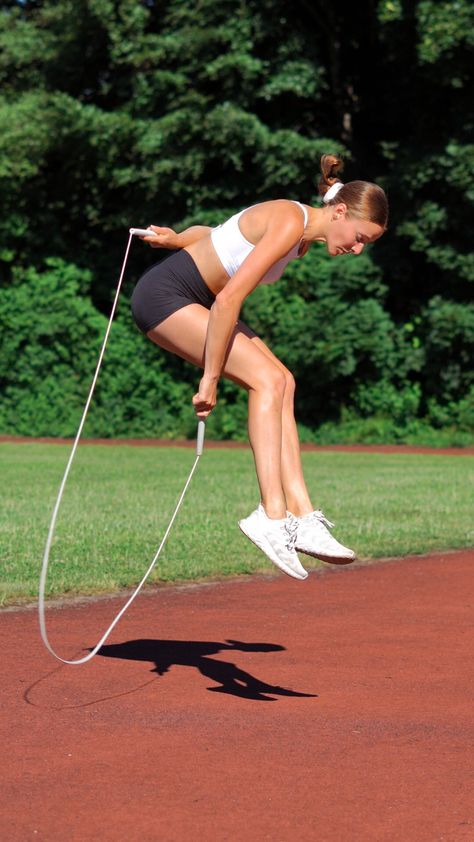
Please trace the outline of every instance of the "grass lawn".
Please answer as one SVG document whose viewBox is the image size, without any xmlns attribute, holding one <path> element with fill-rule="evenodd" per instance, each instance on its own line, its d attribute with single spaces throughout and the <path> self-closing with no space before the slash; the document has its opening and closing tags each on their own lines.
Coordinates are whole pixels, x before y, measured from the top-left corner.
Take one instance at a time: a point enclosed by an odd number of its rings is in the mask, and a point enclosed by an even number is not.
<svg viewBox="0 0 474 842">
<path fill-rule="evenodd" d="M 52 595 L 107 592 L 137 584 L 148 566 L 166 529 L 195 457 L 193 450 L 175 448 L 80 446 L 64 494 L 51 555 L 47 594 Z M 335 523 L 334 536 L 355 549 L 362 560 L 474 546 L 474 456 L 389 455 L 333 452 L 304 452 L 303 457 L 306 479 L 315 504 Z M 236 521 L 254 509 L 259 498 L 251 450 L 205 450 L 169 538 L 151 577 L 151 582 L 195 579 L 258 571 L 275 572 L 271 563 L 241 534 Z M 70 445 L 20 444 L 0 444 L 1 488 L 0 529 L 0 605 L 36 598 L 40 570 L 51 514 L 70 451 Z M 302 555 L 307 568 L 325 565 Z"/>
</svg>

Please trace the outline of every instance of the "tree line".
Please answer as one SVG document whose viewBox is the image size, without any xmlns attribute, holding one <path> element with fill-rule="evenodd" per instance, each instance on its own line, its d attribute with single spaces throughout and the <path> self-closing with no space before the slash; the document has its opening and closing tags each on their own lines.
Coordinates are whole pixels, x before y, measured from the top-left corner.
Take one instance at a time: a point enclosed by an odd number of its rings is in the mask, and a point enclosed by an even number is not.
<svg viewBox="0 0 474 842">
<path fill-rule="evenodd" d="M 35 435 L 72 435 L 76 430 L 110 309 L 129 226 L 215 224 L 249 204 L 283 196 L 316 205 L 320 155 L 326 152 L 341 154 L 347 162 L 343 179 L 376 180 L 388 193 L 390 204 L 389 232 L 360 257 L 329 258 L 318 244 L 274 286 L 257 289 L 246 301 L 241 315 L 296 374 L 297 414 L 303 439 L 319 441 L 416 441 L 470 444 L 474 433 L 474 352 L 473 254 L 470 246 L 474 164 L 471 52 L 474 38 L 474 8 L 468 0 L 383 0 L 342 7 L 327 1 L 240 0 L 195 0 L 0 0 L 0 329 L 0 432 Z M 131 320 L 128 303 L 138 275 L 158 257 L 145 246 L 135 243 L 86 435 L 178 437 L 195 433 L 191 399 L 199 376 L 190 366 L 161 352 L 141 337 Z M 221 383 L 218 405 L 209 422 L 209 436 L 245 438 L 246 395 L 231 383 Z"/>
</svg>

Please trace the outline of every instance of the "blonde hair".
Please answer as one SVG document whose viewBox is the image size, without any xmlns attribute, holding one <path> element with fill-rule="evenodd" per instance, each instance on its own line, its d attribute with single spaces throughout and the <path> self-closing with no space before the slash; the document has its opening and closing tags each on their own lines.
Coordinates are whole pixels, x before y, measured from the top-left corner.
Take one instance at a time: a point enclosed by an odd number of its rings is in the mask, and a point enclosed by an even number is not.
<svg viewBox="0 0 474 842">
<path fill-rule="evenodd" d="M 388 202 L 384 190 L 374 183 L 363 181 L 352 181 L 342 185 L 336 196 L 326 204 L 335 205 L 341 202 L 347 205 L 348 215 L 374 223 L 386 230 L 388 222 Z M 342 172 L 344 164 L 341 158 L 334 155 L 325 154 L 321 158 L 321 176 L 318 186 L 319 193 L 323 198 L 332 185 L 341 181 L 337 173 Z"/>
</svg>

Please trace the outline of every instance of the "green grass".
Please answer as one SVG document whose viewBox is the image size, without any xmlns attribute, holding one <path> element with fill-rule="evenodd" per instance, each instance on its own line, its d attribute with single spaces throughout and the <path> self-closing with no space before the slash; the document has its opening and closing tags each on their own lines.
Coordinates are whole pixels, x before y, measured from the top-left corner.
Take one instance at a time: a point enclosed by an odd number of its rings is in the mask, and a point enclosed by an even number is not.
<svg viewBox="0 0 474 842">
<path fill-rule="evenodd" d="M 163 536 L 194 459 L 194 451 L 175 448 L 84 446 L 79 447 L 59 514 L 48 579 L 48 595 L 108 592 L 137 584 L 150 562 Z M 326 452 L 304 452 L 303 457 L 306 478 L 314 501 L 336 525 L 334 535 L 357 550 L 360 559 L 369 559 L 472 546 L 474 542 L 473 504 L 474 500 L 474 457 Z M 254 508 L 259 498 L 250 450 L 205 450 L 169 538 L 150 580 L 164 582 L 274 570 L 268 561 L 239 531 L 235 522 Z M 1 605 L 36 598 L 39 573 L 51 514 L 71 446 L 35 444 L 2 444 L 0 450 L 2 484 L 0 517 Z M 318 566 L 318 562 L 305 558 L 308 567 Z"/>
</svg>

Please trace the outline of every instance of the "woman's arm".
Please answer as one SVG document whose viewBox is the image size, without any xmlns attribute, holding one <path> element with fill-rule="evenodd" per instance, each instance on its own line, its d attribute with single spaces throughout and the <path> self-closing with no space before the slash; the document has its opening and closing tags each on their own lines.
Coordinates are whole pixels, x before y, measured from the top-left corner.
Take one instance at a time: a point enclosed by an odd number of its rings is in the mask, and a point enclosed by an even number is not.
<svg viewBox="0 0 474 842">
<path fill-rule="evenodd" d="M 301 237 L 304 228 L 300 213 L 295 207 L 295 213 L 288 213 L 288 209 L 279 209 L 273 213 L 262 238 L 221 292 L 217 296 L 210 313 L 206 338 L 204 373 L 200 383 L 199 391 L 193 398 L 194 408 L 199 417 L 206 418 L 216 403 L 217 385 L 224 363 L 227 348 L 244 300 L 257 285 L 270 267 L 291 250 Z"/>
<path fill-rule="evenodd" d="M 142 239 L 154 248 L 180 249 L 193 243 L 209 234 L 212 229 L 208 226 L 191 226 L 181 233 L 177 233 L 170 228 L 151 225 L 149 226 L 155 233 L 156 237 L 142 237 Z"/>
</svg>

